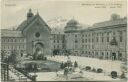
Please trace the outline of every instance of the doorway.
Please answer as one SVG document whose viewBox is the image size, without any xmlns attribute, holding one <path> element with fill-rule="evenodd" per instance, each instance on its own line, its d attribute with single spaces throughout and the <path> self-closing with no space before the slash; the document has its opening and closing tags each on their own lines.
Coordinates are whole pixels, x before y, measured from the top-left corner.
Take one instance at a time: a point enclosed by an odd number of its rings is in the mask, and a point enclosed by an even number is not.
<svg viewBox="0 0 128 82">
<path fill-rule="evenodd" d="M 112 53 L 112 60 L 116 60 L 116 53 Z"/>
<path fill-rule="evenodd" d="M 44 47 L 43 43 L 39 42 L 35 44 L 34 49 L 34 58 L 32 59 L 38 59 L 43 57 L 44 55 Z"/>
</svg>

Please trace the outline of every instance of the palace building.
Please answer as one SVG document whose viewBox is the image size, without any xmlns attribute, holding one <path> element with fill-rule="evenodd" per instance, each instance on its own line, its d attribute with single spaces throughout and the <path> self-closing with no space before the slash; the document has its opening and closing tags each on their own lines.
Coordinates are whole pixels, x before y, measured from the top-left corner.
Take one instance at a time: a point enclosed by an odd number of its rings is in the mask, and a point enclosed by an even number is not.
<svg viewBox="0 0 128 82">
<path fill-rule="evenodd" d="M 81 53 L 87 56 L 93 57 L 95 58 L 108 59 L 121 60 L 126 58 L 127 56 L 126 49 L 127 33 L 126 29 L 127 31 L 127 20 L 124 16 L 124 18 L 120 18 L 118 15 L 114 14 L 112 15 L 110 20 L 98 23 L 96 23 L 91 27 L 87 29 L 79 31 L 81 32 L 81 45 L 82 49 Z"/>
<path fill-rule="evenodd" d="M 52 52 L 58 52 L 55 54 L 63 54 L 66 52 L 64 51 L 69 51 L 71 55 L 83 56 L 88 57 L 106 59 L 121 60 L 126 59 L 126 41 L 127 35 L 126 37 L 127 31 L 126 32 L 127 26 L 127 19 L 126 17 L 122 18 L 118 15 L 115 14 L 111 15 L 111 19 L 107 21 L 96 23 L 89 27 L 85 29 L 81 29 L 82 27 L 82 25 L 77 21 L 73 19 L 69 20 L 66 25 L 64 29 L 64 33 L 59 32 L 55 33 L 52 32 L 52 30 L 47 24 L 41 17 L 38 13 L 34 15 L 30 9 L 27 14 L 27 18 L 18 26 L 16 30 L 2 29 L 1 32 L 1 51 L 6 53 L 8 54 L 15 50 L 17 53 L 21 54 L 25 53 L 30 54 L 36 54 L 41 53 L 45 55 L 49 55 L 54 53 Z"/>
<path fill-rule="evenodd" d="M 121 16 L 114 14 L 112 16 L 111 14 L 111 19 L 107 21 L 102 22 L 93 24 L 93 26 L 87 28 L 83 30 L 83 29 L 81 30 L 79 25 L 77 21 L 73 20 L 72 19 L 71 23 L 69 22 L 68 22 L 66 27 L 65 28 L 65 35 L 66 45 L 66 49 L 70 50 L 74 55 L 78 55 L 83 56 L 95 58 L 108 59 L 119 60 L 126 59 L 127 55 L 126 50 L 126 45 L 127 31 L 127 21 L 126 17 L 122 18 L 119 17 Z"/>
</svg>

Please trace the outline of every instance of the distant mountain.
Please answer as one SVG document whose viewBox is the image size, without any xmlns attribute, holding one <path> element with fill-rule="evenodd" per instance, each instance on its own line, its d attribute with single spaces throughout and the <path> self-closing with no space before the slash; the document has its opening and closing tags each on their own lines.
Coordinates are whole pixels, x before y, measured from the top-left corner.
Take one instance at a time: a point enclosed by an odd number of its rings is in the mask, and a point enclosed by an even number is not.
<svg viewBox="0 0 128 82">
<path fill-rule="evenodd" d="M 52 30 L 52 33 L 64 33 L 64 26 L 65 28 L 67 21 L 68 23 L 68 20 L 61 17 L 57 17 L 52 19 L 46 22 L 48 23 L 48 24 Z"/>
<path fill-rule="evenodd" d="M 61 17 L 57 17 L 52 19 L 48 21 L 47 20 L 48 25 L 52 28 L 62 28 L 63 29 L 65 27 L 68 20 Z"/>
<path fill-rule="evenodd" d="M 63 33 L 64 28 L 66 25 L 66 24 L 69 20 L 62 17 L 57 17 L 52 19 L 46 22 L 48 23 L 48 24 L 52 30 L 53 33 L 60 33 L 58 32 Z M 80 29 L 84 29 L 89 27 L 89 25 L 81 24 L 80 22 L 80 24 L 82 28 Z"/>
</svg>

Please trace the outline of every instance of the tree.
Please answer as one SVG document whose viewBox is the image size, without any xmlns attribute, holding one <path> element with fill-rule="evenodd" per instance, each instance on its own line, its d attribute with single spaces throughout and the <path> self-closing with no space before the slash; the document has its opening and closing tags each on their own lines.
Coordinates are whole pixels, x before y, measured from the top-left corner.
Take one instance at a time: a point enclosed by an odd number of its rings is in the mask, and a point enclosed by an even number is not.
<svg viewBox="0 0 128 82">
<path fill-rule="evenodd" d="M 60 66 L 61 69 L 65 68 L 64 67 L 64 63 L 62 62 Z"/>
<path fill-rule="evenodd" d="M 78 67 L 78 65 L 76 61 L 74 63 L 74 67 Z"/>
<path fill-rule="evenodd" d="M 14 64 L 14 65 L 18 63 L 17 60 L 16 52 L 14 51 L 12 51 L 10 56 L 8 58 L 9 63 Z"/>
<path fill-rule="evenodd" d="M 68 66 L 67 62 L 64 63 L 64 68 Z"/>
<path fill-rule="evenodd" d="M 113 78 L 117 78 L 117 72 L 116 71 L 112 71 L 111 74 L 112 79 Z"/>
<path fill-rule="evenodd" d="M 3 50 L 1 53 L 1 61 L 5 60 L 4 59 L 5 53 Z"/>
</svg>

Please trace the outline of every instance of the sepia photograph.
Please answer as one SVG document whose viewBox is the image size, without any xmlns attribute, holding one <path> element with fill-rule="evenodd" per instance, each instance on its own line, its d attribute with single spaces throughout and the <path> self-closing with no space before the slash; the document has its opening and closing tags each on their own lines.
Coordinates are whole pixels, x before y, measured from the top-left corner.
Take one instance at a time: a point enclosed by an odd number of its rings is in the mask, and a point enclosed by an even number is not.
<svg viewBox="0 0 128 82">
<path fill-rule="evenodd" d="M 1 14 L 0 41 L 0 52 L 1 74 L 0 78 L 1 82 L 33 82 L 62 81 L 89 81 L 98 82 L 102 81 L 111 82 L 127 82 L 128 77 L 127 72 L 128 72 L 127 59 L 128 59 L 127 54 L 127 0 L 1 0 L 1 11 L 0 16 Z"/>
</svg>

